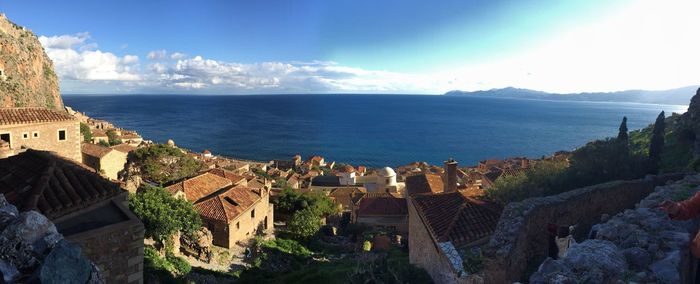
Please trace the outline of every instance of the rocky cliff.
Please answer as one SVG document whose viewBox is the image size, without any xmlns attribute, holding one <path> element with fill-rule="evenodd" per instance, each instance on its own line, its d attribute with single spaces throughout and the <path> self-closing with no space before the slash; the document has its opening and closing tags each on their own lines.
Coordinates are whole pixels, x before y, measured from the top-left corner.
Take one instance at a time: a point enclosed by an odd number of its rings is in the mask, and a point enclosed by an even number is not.
<svg viewBox="0 0 700 284">
<path fill-rule="evenodd" d="M 53 67 L 53 63 L 46 54 L 36 35 L 29 30 L 19 26 L 7 19 L 4 14 L 0 14 L 0 107 L 39 106 L 57 109 L 63 109 L 63 103 L 59 91 L 58 80 Z"/>
</svg>

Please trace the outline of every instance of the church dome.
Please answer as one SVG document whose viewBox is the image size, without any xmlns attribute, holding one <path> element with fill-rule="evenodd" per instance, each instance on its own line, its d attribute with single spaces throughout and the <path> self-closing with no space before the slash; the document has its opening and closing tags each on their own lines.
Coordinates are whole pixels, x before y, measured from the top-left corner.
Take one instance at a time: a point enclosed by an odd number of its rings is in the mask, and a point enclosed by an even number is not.
<svg viewBox="0 0 700 284">
<path fill-rule="evenodd" d="M 391 168 L 389 167 L 385 167 L 381 169 L 380 169 L 377 174 L 382 177 L 391 177 L 396 175 L 395 171 Z"/>
</svg>

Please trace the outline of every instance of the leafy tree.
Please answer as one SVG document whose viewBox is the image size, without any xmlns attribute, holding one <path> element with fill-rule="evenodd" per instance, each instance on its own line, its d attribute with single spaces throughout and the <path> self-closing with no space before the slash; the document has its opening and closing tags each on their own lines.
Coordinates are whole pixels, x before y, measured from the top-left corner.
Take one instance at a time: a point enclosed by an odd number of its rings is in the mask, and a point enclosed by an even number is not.
<svg viewBox="0 0 700 284">
<path fill-rule="evenodd" d="M 619 128 L 619 132 L 617 137 L 617 141 L 618 140 L 622 142 L 627 143 L 629 139 L 628 135 L 627 120 L 626 115 L 623 119 Z"/>
<path fill-rule="evenodd" d="M 318 192 L 311 192 L 301 193 L 289 188 L 284 189 L 275 202 L 275 210 L 284 213 L 292 213 L 309 208 L 316 212 L 320 216 L 329 216 L 337 213 L 338 209 L 330 198 L 328 198 L 325 194 Z"/>
<path fill-rule="evenodd" d="M 139 168 L 143 178 L 160 183 L 165 183 L 181 179 L 192 176 L 204 168 L 203 163 L 192 158 L 184 153 L 179 149 L 163 144 L 156 144 L 148 147 L 140 148 L 132 152 L 134 154 L 130 158 L 133 162 L 135 166 Z"/>
<path fill-rule="evenodd" d="M 529 197 L 548 195 L 555 193 L 562 188 L 560 186 L 563 182 L 569 164 L 564 160 L 543 161 L 539 162 L 531 169 L 521 174 L 508 176 L 502 176 L 497 179 L 493 187 L 487 189 L 487 194 L 490 199 L 504 204 L 509 202 L 522 200 Z"/>
<path fill-rule="evenodd" d="M 106 132 L 106 134 L 108 137 L 108 141 L 111 146 L 117 145 L 122 143 L 123 142 L 119 139 L 117 134 L 115 130 L 111 129 Z"/>
<path fill-rule="evenodd" d="M 291 219 L 287 222 L 287 226 L 289 231 L 295 238 L 300 239 L 307 239 L 313 236 L 320 230 L 321 226 L 321 218 L 319 214 L 314 210 L 310 208 L 307 208 L 296 212 L 293 214 Z"/>
<path fill-rule="evenodd" d="M 650 172 L 654 173 L 658 172 L 660 165 L 661 159 L 661 155 L 664 147 L 665 137 L 665 114 L 663 110 L 658 116 L 654 125 L 653 131 L 649 147 Z"/>
<path fill-rule="evenodd" d="M 86 124 L 81 122 L 80 125 L 80 132 L 83 137 L 83 141 L 86 142 L 91 142 L 92 140 L 92 135 L 90 127 Z"/>
<path fill-rule="evenodd" d="M 179 231 L 191 238 L 197 237 L 194 233 L 202 227 L 202 222 L 198 214 L 194 209 L 192 204 L 186 200 L 173 197 L 173 196 L 160 187 L 148 187 L 137 193 L 130 195 L 129 202 L 129 206 L 132 211 L 143 223 L 145 227 L 145 236 L 152 239 L 161 244 L 162 244 L 175 233 Z"/>
<path fill-rule="evenodd" d="M 99 140 L 99 145 L 106 147 L 110 147 L 110 145 L 107 141 L 103 140 Z"/>
</svg>

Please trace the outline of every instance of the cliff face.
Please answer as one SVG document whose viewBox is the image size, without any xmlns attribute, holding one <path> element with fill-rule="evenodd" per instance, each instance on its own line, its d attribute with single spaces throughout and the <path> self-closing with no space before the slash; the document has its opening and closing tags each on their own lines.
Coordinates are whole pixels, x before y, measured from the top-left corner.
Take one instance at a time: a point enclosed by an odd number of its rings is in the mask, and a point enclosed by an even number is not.
<svg viewBox="0 0 700 284">
<path fill-rule="evenodd" d="M 63 109 L 63 103 L 59 92 L 58 79 L 54 71 L 53 64 L 46 54 L 37 37 L 31 31 L 17 25 L 7 19 L 4 14 L 0 14 L 0 107 L 38 106 L 59 109 Z"/>
</svg>

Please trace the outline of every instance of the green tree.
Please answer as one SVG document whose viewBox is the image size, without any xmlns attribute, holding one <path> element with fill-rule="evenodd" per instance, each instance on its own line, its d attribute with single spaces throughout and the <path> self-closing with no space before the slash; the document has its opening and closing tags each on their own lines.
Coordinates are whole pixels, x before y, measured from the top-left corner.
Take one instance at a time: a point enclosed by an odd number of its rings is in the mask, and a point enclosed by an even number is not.
<svg viewBox="0 0 700 284">
<path fill-rule="evenodd" d="M 162 144 L 156 144 L 148 147 L 140 148 L 134 151 L 130 158 L 136 167 L 140 169 L 140 173 L 144 179 L 150 180 L 161 184 L 189 177 L 194 175 L 204 168 L 203 163 L 187 155 L 177 148 Z"/>
<path fill-rule="evenodd" d="M 202 222 L 199 215 L 194 209 L 192 204 L 186 200 L 173 197 L 173 196 L 162 188 L 150 186 L 139 192 L 130 195 L 129 202 L 129 206 L 132 211 L 143 223 L 145 227 L 145 237 L 150 238 L 161 244 L 168 238 L 179 231 L 191 238 L 196 238 L 195 232 L 199 230 L 202 226 Z"/>
<path fill-rule="evenodd" d="M 80 132 L 83 137 L 83 141 L 86 142 L 90 143 L 92 140 L 92 135 L 90 127 L 86 124 L 81 122 L 80 125 Z"/>
<path fill-rule="evenodd" d="M 629 138 L 628 135 L 627 120 L 626 116 L 624 116 L 619 128 L 619 132 L 617 138 L 620 141 L 626 143 L 628 143 Z"/>
<path fill-rule="evenodd" d="M 300 239 L 308 239 L 316 234 L 320 230 L 321 226 L 321 217 L 318 212 L 317 212 L 311 208 L 307 208 L 302 210 L 295 212 L 287 223 L 287 227 L 289 231 L 295 238 Z"/>
<path fill-rule="evenodd" d="M 110 147 L 110 146 L 109 142 L 108 142 L 104 140 L 99 140 L 99 145 L 106 147 Z"/>
<path fill-rule="evenodd" d="M 324 194 L 319 192 L 309 192 L 301 193 L 289 188 L 285 188 L 275 201 L 275 210 L 284 213 L 294 213 L 301 210 L 309 208 L 316 212 L 321 216 L 329 216 L 337 213 L 338 209 L 330 198 Z"/>
<path fill-rule="evenodd" d="M 106 132 L 106 134 L 108 137 L 108 141 L 111 146 L 117 145 L 122 143 L 123 142 L 119 139 L 117 134 L 115 130 L 111 129 Z"/>
<path fill-rule="evenodd" d="M 654 125 L 653 131 L 651 139 L 649 146 L 649 152 L 650 172 L 657 173 L 659 170 L 661 159 L 661 155 L 664 147 L 665 141 L 665 114 L 663 110 L 658 116 Z"/>
</svg>

